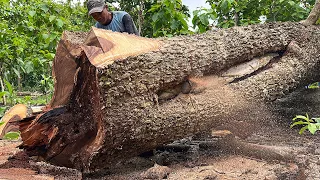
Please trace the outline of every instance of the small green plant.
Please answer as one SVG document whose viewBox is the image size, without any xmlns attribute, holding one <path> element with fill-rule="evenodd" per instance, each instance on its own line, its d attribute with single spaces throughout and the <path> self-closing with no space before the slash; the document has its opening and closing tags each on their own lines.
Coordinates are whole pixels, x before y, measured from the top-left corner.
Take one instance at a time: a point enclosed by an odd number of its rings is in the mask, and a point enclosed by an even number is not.
<svg viewBox="0 0 320 180">
<path fill-rule="evenodd" d="M 318 89 L 319 87 L 319 82 L 315 82 L 315 83 L 310 84 L 307 86 L 305 87 L 308 89 Z"/>
<path fill-rule="evenodd" d="M 0 116 L 1 118 L 4 114 L 7 108 L 8 107 L 2 106 L 0 108 Z M 0 124 L 1 126 L 1 122 Z"/>
<path fill-rule="evenodd" d="M 314 133 L 318 130 L 320 130 L 320 118 L 309 118 L 308 114 L 306 114 L 306 116 L 301 115 L 297 115 L 296 117 L 292 119 L 293 122 L 290 127 L 291 128 L 297 125 L 301 125 L 302 127 L 299 132 L 299 134 L 303 134 L 304 131 L 308 129 L 311 134 L 316 134 Z"/>
<path fill-rule="evenodd" d="M 26 96 L 20 97 L 22 96 L 17 96 L 16 101 L 17 103 L 21 104 L 25 104 L 29 106 L 34 105 L 32 106 L 37 106 L 46 105 L 48 102 L 52 97 L 52 93 L 46 95 L 32 96 Z"/>
<path fill-rule="evenodd" d="M 0 93 L 0 98 L 3 98 L 3 96 L 8 95 L 8 99 L 10 100 L 10 105 L 13 105 L 15 100 L 15 93 L 12 85 L 8 81 L 4 79 L 5 85 L 6 83 L 7 91 L 4 91 Z"/>
<path fill-rule="evenodd" d="M 20 135 L 20 134 L 19 130 L 18 132 L 10 132 L 6 133 L 3 137 L 3 139 L 10 140 L 15 140 L 19 139 Z"/>
<path fill-rule="evenodd" d="M 51 76 L 42 75 L 42 80 L 40 82 L 42 91 L 45 96 L 46 100 L 46 104 L 48 101 L 48 95 L 52 92 L 53 88 L 53 81 Z"/>
</svg>

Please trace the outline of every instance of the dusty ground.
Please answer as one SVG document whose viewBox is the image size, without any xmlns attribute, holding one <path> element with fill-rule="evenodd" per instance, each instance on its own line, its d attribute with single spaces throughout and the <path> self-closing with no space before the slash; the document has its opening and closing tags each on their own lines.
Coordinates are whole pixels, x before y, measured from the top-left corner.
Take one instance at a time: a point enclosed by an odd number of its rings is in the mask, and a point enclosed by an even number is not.
<svg viewBox="0 0 320 180">
<path fill-rule="evenodd" d="M 238 137 L 234 137 L 231 142 L 225 137 L 218 135 L 214 137 L 196 136 L 183 139 L 176 142 L 170 146 L 160 147 L 152 152 L 148 152 L 138 157 L 115 164 L 113 168 L 93 174 L 82 174 L 76 170 L 62 167 L 58 167 L 42 162 L 40 158 L 26 156 L 23 151 L 15 148 L 21 142 L 0 140 L 0 180 L 5 179 L 16 180 L 23 179 L 79 179 L 94 180 L 103 179 L 118 180 L 133 179 L 153 179 L 194 180 L 215 179 L 222 180 L 226 179 L 231 180 L 245 179 L 252 180 L 294 179 L 303 180 L 305 179 L 312 180 L 320 179 L 320 138 L 317 134 L 313 136 L 307 133 L 304 135 L 298 135 L 298 129 L 289 129 L 290 118 L 287 118 L 276 122 L 263 123 L 254 132 L 250 128 L 251 126 L 242 122 L 233 125 L 235 133 Z M 290 114 L 300 114 L 303 112 L 314 112 L 314 116 L 319 116 L 318 112 L 309 107 L 316 107 L 318 110 L 319 98 L 313 97 L 320 97 L 320 92 L 312 90 L 307 92 L 303 91 L 296 94 L 292 94 L 288 99 L 279 101 L 278 112 L 282 114 L 286 117 Z M 272 154 L 270 157 L 265 149 L 270 149 L 281 156 Z M 297 112 L 291 107 L 294 103 L 301 112 Z M 227 145 L 221 147 L 221 142 L 226 142 Z M 281 158 L 288 155 L 291 158 Z"/>
<path fill-rule="evenodd" d="M 255 133 L 245 140 L 249 142 L 266 145 L 275 149 L 284 154 L 288 153 L 293 154 L 295 158 L 293 162 L 282 162 L 275 159 L 267 159 L 263 160 L 227 152 L 214 146 L 216 139 L 210 140 L 212 146 L 199 146 L 199 142 L 205 142 L 197 138 L 196 140 L 191 138 L 183 139 L 176 143 L 184 147 L 191 148 L 184 152 L 168 148 L 165 150 L 162 148 L 152 153 L 143 155 L 143 157 L 136 157 L 124 162 L 115 165 L 113 169 L 104 171 L 97 174 L 83 175 L 78 171 L 66 168 L 61 168 L 49 165 L 43 162 L 38 162 L 36 157 L 26 157 L 23 152 L 14 147 L 20 142 L 0 141 L 1 159 L 0 179 L 53 179 L 85 179 L 89 180 L 100 179 L 149 179 L 147 178 L 159 179 L 163 178 L 170 179 L 192 180 L 205 179 L 244 179 L 257 180 L 264 179 L 268 180 L 279 179 L 320 179 L 320 162 L 319 137 L 307 135 L 301 136 L 297 134 L 297 130 L 291 130 L 285 127 L 277 126 L 279 128 L 262 128 L 260 133 Z"/>
</svg>

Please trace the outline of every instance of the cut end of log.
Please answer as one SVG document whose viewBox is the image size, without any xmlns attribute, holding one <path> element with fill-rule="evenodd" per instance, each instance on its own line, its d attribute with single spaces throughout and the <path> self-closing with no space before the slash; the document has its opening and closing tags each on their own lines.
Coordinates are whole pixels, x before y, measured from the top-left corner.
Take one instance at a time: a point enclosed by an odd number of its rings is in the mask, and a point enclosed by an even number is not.
<svg viewBox="0 0 320 180">
<path fill-rule="evenodd" d="M 59 43 L 57 47 L 56 52 L 55 58 L 53 62 L 52 72 L 52 76 L 54 81 L 54 93 L 52 99 L 50 103 L 50 107 L 56 107 L 61 106 L 67 104 L 70 97 L 71 92 L 74 85 L 74 77 L 77 70 L 77 66 L 76 59 L 81 56 L 82 50 L 79 45 L 83 43 L 80 36 L 86 36 L 86 33 L 76 33 L 64 32 Z"/>
<path fill-rule="evenodd" d="M 161 44 L 159 41 L 153 39 L 142 37 L 137 36 L 132 34 L 121 33 L 117 32 L 113 32 L 109 30 L 105 30 L 92 27 L 92 28 L 86 40 L 84 45 L 82 47 L 91 63 L 95 66 L 101 68 L 113 63 L 116 60 L 120 60 L 124 59 L 128 57 L 137 55 L 151 51 L 158 50 Z"/>
<path fill-rule="evenodd" d="M 96 71 L 96 67 L 89 62 L 86 56 L 81 56 L 78 60 L 79 65 L 75 72 L 72 84 L 68 84 L 71 88 L 66 97 L 68 97 L 63 106 L 47 106 L 42 113 L 32 117 L 25 118 L 19 122 L 21 135 L 23 142 L 20 146 L 20 148 L 24 148 L 29 155 L 40 156 L 54 164 L 69 167 L 76 168 L 81 170 L 86 167 L 85 163 L 89 161 L 91 154 L 86 154 L 86 149 L 88 148 L 95 149 L 101 140 L 96 136 L 100 126 L 97 124 L 101 123 L 101 107 L 100 103 Z M 55 102 L 61 102 L 59 98 L 63 98 L 66 96 L 55 96 L 56 100 Z M 61 84 L 63 84 L 63 78 L 62 80 Z"/>
</svg>

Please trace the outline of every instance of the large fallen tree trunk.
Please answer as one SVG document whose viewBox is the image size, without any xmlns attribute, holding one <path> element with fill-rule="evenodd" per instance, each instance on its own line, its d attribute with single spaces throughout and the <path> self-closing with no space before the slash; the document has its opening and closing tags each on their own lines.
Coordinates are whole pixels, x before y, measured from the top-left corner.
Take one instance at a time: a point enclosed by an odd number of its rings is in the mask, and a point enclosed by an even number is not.
<svg viewBox="0 0 320 180">
<path fill-rule="evenodd" d="M 30 153 L 40 155 L 55 164 L 76 168 L 86 172 L 94 171 L 111 165 L 121 159 L 134 156 L 154 148 L 159 145 L 184 137 L 211 129 L 223 123 L 248 119 L 268 120 L 280 117 L 270 111 L 268 104 L 298 87 L 319 79 L 320 45 L 320 28 L 316 26 L 307 26 L 297 23 L 274 23 L 212 31 L 199 35 L 177 37 L 159 40 L 161 45 L 160 49 L 138 55 L 133 55 L 122 60 L 95 63 L 99 53 L 105 53 L 111 50 L 115 42 L 104 42 L 103 37 L 112 33 L 103 30 L 93 29 L 88 37 L 87 46 L 81 46 L 85 39 L 76 38 L 78 34 L 65 32 L 58 47 L 53 69 L 56 82 L 55 87 L 55 93 L 51 103 L 51 110 L 40 116 L 28 118 L 20 122 L 23 142 L 22 146 Z M 250 71 L 242 73 L 234 72 L 232 68 L 240 64 L 270 53 L 274 53 L 268 60 Z M 146 48 L 154 49 L 158 43 L 150 40 L 150 44 L 146 43 Z M 136 43 L 130 43 L 133 49 L 140 44 L 137 39 Z"/>
</svg>

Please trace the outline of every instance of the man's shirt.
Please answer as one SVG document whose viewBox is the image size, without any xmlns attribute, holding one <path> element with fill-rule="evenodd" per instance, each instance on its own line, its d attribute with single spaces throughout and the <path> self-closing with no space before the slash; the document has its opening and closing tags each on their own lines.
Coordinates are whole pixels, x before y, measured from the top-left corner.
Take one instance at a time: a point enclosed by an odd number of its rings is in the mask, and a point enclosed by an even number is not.
<svg viewBox="0 0 320 180">
<path fill-rule="evenodd" d="M 98 28 L 115 31 L 116 32 L 126 32 L 130 34 L 135 34 L 139 36 L 139 34 L 133 21 L 131 17 L 127 12 L 123 11 L 112 11 L 113 16 L 112 20 L 109 25 L 104 25 L 98 22 L 97 22 L 95 26 Z"/>
</svg>

